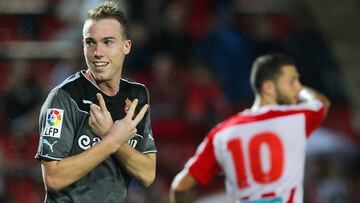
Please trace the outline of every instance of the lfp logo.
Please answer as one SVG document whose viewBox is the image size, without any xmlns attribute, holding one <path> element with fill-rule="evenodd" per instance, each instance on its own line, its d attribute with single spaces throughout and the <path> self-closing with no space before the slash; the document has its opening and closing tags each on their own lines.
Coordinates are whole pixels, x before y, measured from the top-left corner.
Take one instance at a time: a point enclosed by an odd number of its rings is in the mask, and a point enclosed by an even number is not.
<svg viewBox="0 0 360 203">
<path fill-rule="evenodd" d="M 62 124 L 64 117 L 63 118 L 64 112 L 64 110 L 60 109 L 50 108 L 52 109 L 47 109 L 46 122 L 45 127 L 42 132 L 42 136 L 46 136 L 51 137 L 60 138 L 61 132 Z"/>
<path fill-rule="evenodd" d="M 48 114 L 47 121 L 50 126 L 57 126 L 61 121 L 62 117 L 59 112 L 60 111 L 53 109 L 55 110 L 50 110 L 52 111 Z"/>
</svg>

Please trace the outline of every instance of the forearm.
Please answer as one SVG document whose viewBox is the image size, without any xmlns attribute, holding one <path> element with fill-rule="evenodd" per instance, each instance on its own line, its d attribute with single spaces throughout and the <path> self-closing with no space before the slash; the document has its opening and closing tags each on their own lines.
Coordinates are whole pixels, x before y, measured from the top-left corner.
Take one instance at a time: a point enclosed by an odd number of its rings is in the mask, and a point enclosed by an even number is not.
<svg viewBox="0 0 360 203">
<path fill-rule="evenodd" d="M 188 192 L 193 188 L 194 188 L 196 184 L 196 180 L 189 174 L 187 169 L 185 169 L 176 175 L 171 185 L 170 190 L 170 203 L 183 203 L 188 202 L 187 197 Z"/>
<path fill-rule="evenodd" d="M 115 155 L 118 160 L 124 169 L 134 178 L 142 185 L 145 187 L 147 187 L 151 185 L 155 178 L 156 164 L 156 154 L 154 153 L 148 154 L 144 154 L 136 150 L 131 147 L 126 143 L 127 144 L 123 144 L 116 152 Z"/>
<path fill-rule="evenodd" d="M 114 152 L 115 146 L 110 142 L 105 141 L 97 144 L 85 151 L 77 155 L 67 157 L 60 161 L 42 162 L 42 167 L 44 179 L 46 185 L 48 189 L 56 191 L 60 190 L 70 185 L 78 180 L 82 177 L 87 174 Z"/>
</svg>

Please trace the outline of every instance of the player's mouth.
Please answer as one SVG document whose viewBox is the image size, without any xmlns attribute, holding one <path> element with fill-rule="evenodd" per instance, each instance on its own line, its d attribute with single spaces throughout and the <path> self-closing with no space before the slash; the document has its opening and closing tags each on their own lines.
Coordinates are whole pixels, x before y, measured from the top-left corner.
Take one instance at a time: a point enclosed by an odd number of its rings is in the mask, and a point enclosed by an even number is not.
<svg viewBox="0 0 360 203">
<path fill-rule="evenodd" d="M 98 69 L 102 69 L 106 67 L 109 63 L 110 62 L 93 62 L 93 65 Z"/>
</svg>

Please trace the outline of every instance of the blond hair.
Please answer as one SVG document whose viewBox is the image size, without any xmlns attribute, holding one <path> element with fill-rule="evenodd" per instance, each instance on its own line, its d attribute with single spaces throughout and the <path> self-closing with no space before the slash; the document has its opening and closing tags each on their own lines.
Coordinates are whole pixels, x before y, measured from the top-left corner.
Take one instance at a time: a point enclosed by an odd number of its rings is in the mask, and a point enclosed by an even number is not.
<svg viewBox="0 0 360 203">
<path fill-rule="evenodd" d="M 126 39 L 130 38 L 129 37 L 128 30 L 128 22 L 124 13 L 118 6 L 115 2 L 109 1 L 105 1 L 97 6 L 97 7 L 88 11 L 86 18 L 86 20 L 92 19 L 93 20 L 98 20 L 111 18 L 116 20 L 119 22 L 123 29 L 123 34 Z"/>
</svg>

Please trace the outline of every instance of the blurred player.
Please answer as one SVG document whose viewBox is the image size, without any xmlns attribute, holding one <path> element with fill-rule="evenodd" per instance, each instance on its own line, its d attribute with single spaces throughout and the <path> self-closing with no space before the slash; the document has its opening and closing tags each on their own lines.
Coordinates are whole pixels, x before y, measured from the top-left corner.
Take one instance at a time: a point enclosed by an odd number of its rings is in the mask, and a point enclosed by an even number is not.
<svg viewBox="0 0 360 203">
<path fill-rule="evenodd" d="M 45 202 L 77 202 L 81 203 L 116 202 L 125 202 L 128 186 L 131 178 L 135 178 L 141 185 L 147 187 L 154 181 L 156 152 L 150 124 L 150 114 L 148 110 L 149 98 L 148 92 L 145 86 L 121 77 L 124 58 L 130 52 L 131 42 L 128 37 L 127 21 L 122 11 L 114 3 L 106 2 L 89 11 L 83 27 L 83 36 L 84 54 L 88 68 L 71 76 L 50 92 L 41 110 L 40 117 L 40 141 L 36 158 L 41 161 L 43 177 L 46 188 L 46 197 Z"/>
<path fill-rule="evenodd" d="M 306 141 L 314 130 L 319 127 L 324 119 L 330 104 L 327 98 L 314 90 L 302 86 L 299 80 L 299 76 L 292 58 L 279 54 L 270 54 L 258 57 L 252 66 L 251 83 L 255 96 L 255 101 L 251 109 L 246 110 L 233 116 L 219 124 L 209 132 L 207 136 L 198 148 L 195 155 L 188 161 L 184 168 L 174 179 L 171 186 L 170 199 L 172 203 L 186 202 L 186 193 L 198 183 L 205 185 L 216 175 L 221 171 L 225 174 L 226 182 L 226 189 L 230 202 L 263 203 L 303 203 L 303 185 L 305 150 Z"/>
</svg>

